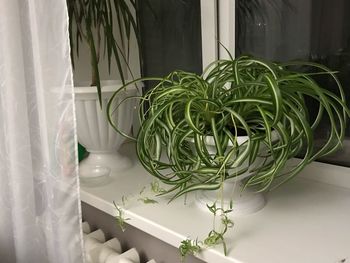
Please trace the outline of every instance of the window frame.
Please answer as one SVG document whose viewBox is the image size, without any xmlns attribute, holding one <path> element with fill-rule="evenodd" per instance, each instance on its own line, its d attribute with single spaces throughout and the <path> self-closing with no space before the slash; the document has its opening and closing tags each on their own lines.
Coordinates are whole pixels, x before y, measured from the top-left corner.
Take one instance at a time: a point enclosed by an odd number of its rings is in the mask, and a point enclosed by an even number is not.
<svg viewBox="0 0 350 263">
<path fill-rule="evenodd" d="M 226 52 L 225 47 L 230 51 L 231 56 L 235 57 L 235 10 L 236 0 L 201 0 L 201 17 L 202 51 L 203 70 L 207 67 L 209 63 L 217 59 L 222 59 L 229 58 L 229 54 Z M 218 45 L 219 41 L 222 45 Z"/>
</svg>

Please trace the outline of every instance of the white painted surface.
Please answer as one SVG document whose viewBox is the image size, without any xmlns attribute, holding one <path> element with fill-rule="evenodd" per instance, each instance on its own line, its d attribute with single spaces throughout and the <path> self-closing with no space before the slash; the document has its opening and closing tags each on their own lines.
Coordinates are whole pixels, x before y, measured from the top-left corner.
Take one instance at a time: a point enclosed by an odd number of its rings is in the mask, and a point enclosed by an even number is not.
<svg viewBox="0 0 350 263">
<path fill-rule="evenodd" d="M 229 253 L 227 257 L 223 256 L 222 247 L 203 251 L 198 257 L 208 262 L 219 263 L 233 262 L 248 263 L 327 263 L 337 263 L 344 259 L 350 260 L 350 189 L 344 187 L 350 185 L 350 169 L 322 164 L 312 164 L 303 174 L 268 195 L 268 202 L 265 208 L 255 214 L 243 217 L 234 218 L 235 226 L 226 236 Z M 116 215 L 116 211 L 112 202 L 121 203 L 122 196 L 129 196 L 130 201 L 126 205 L 126 217 L 131 218 L 126 222 L 176 247 L 187 237 L 195 239 L 197 237 L 202 238 L 206 236 L 212 224 L 212 216 L 196 207 L 193 201 L 193 196 L 189 196 L 187 205 L 184 205 L 183 200 L 176 200 L 168 205 L 166 199 L 158 199 L 159 203 L 146 205 L 141 202 L 131 201 L 137 198 L 142 187 L 150 183 L 153 178 L 147 174 L 137 162 L 133 153 L 134 144 L 127 144 L 124 148 L 134 161 L 135 166 L 121 175 L 113 174 L 111 183 L 104 186 L 92 188 L 82 187 L 81 194 L 81 200 L 111 215 Z M 339 172 L 339 182 L 343 187 L 315 181 L 316 175 L 325 178 L 330 175 L 333 180 L 338 180 L 337 173 Z M 310 174 L 312 180 L 306 179 Z"/>
<path fill-rule="evenodd" d="M 218 46 L 217 23 L 217 0 L 201 0 L 201 24 L 202 46 L 202 64 L 204 69 L 212 62 L 218 58 Z"/>
<path fill-rule="evenodd" d="M 230 55 L 235 58 L 235 4 L 236 0 L 219 0 L 218 3 L 219 10 L 218 14 L 219 39 L 221 44 L 219 47 L 219 59 L 229 59 Z M 225 49 L 225 48 L 231 53 L 229 55 Z"/>
</svg>

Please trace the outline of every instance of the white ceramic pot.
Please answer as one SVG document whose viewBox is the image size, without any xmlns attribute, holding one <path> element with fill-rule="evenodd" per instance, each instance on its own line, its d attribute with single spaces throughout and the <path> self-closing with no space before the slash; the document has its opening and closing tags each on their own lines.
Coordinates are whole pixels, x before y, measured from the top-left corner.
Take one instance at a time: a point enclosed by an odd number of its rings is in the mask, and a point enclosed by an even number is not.
<svg viewBox="0 0 350 263">
<path fill-rule="evenodd" d="M 241 216 L 257 212 L 265 206 L 266 200 L 263 193 L 257 192 L 253 189 L 248 187 L 243 189 L 244 186 L 242 180 L 252 175 L 252 171 L 257 167 L 266 159 L 264 158 L 257 157 L 253 164 L 249 164 L 247 159 L 237 170 L 250 166 L 249 167 L 248 171 L 236 177 L 223 182 L 223 188 L 216 191 L 198 191 L 196 195 L 196 202 L 198 206 L 204 210 L 209 212 L 207 205 L 212 205 L 215 201 L 218 208 L 219 206 L 225 210 L 229 210 L 232 203 L 232 212 L 228 215 L 233 216 Z M 207 149 L 210 154 L 215 154 L 216 150 L 213 137 L 206 137 L 205 142 L 207 146 Z M 241 145 L 248 140 L 248 136 L 239 136 L 237 139 L 237 144 Z M 277 139 L 277 133 L 273 132 L 272 135 L 273 140 Z M 262 152 L 268 150 L 261 145 L 260 150 Z M 228 145 L 232 147 L 232 143 Z"/>
<path fill-rule="evenodd" d="M 216 206 L 222 208 L 226 210 L 230 209 L 232 203 L 232 211 L 227 215 L 235 217 L 238 216 L 242 216 L 254 213 L 260 210 L 265 206 L 266 202 L 265 197 L 263 193 L 258 193 L 248 187 L 243 190 L 243 185 L 241 181 L 237 180 L 232 180 L 228 179 L 223 184 L 223 188 L 216 191 L 199 191 L 196 195 L 196 202 L 199 207 L 209 212 L 207 205 L 211 205 L 216 201 Z M 218 191 L 221 191 L 222 198 L 218 199 Z"/>
<path fill-rule="evenodd" d="M 108 101 L 116 90 L 121 86 L 121 82 L 115 81 L 105 81 L 101 83 L 102 85 L 102 109 L 101 109 L 96 90 L 96 87 L 86 86 L 81 86 L 77 85 L 75 88 L 75 101 L 77 124 L 78 141 L 88 150 L 89 156 L 79 163 L 79 176 L 83 183 L 98 183 L 107 182 L 111 172 L 124 170 L 132 166 L 131 160 L 119 153 L 118 150 L 126 138 L 116 132 L 108 122 L 106 110 Z M 113 117 L 119 128 L 126 133 L 130 132 L 133 120 L 133 115 L 135 104 L 132 100 L 128 100 L 120 105 L 123 105 L 117 109 Z M 127 96 L 133 95 L 137 91 L 129 89 L 114 100 L 114 107 Z"/>
</svg>

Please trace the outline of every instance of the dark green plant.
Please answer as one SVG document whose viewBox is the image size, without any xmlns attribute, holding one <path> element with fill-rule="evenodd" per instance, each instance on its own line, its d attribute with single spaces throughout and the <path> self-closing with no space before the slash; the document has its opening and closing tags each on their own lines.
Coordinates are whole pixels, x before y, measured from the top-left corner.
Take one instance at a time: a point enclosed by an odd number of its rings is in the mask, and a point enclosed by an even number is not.
<svg viewBox="0 0 350 263">
<path fill-rule="evenodd" d="M 142 126 L 136 138 L 138 158 L 147 171 L 169 187 L 166 192 L 174 192 L 174 198 L 195 190 L 218 190 L 225 180 L 239 176 L 249 170 L 251 174 L 245 181 L 245 186 L 254 186 L 263 191 L 276 187 L 292 178 L 310 163 L 318 158 L 334 152 L 342 146 L 346 124 L 350 114 L 345 102 L 344 93 L 335 73 L 322 65 L 308 62 L 275 63 L 245 56 L 235 59 L 214 61 L 201 76 L 189 72 L 175 71 L 164 78 L 156 86 L 141 97 L 139 117 Z M 323 115 L 328 117 L 331 126 L 329 134 L 321 149 L 315 149 L 313 136 L 315 130 L 319 124 Z M 319 85 L 312 77 L 319 74 L 331 76 L 339 89 L 336 94 Z M 266 160 L 252 171 L 247 163 L 252 163 L 259 155 L 259 148 L 264 147 L 268 149 L 265 155 L 260 157 Z M 305 102 L 306 97 L 314 100 L 318 106 L 318 113 L 315 118 L 311 118 Z M 136 82 L 131 82 L 123 87 L 114 94 L 108 106 L 109 116 L 117 109 L 112 108 L 114 98 L 128 86 Z M 206 139 L 209 135 L 213 137 L 216 150 L 214 154 L 208 152 Z M 303 154 L 297 165 L 286 169 L 286 162 L 297 155 Z M 249 139 L 241 145 L 237 145 L 237 136 L 243 134 Z M 299 72 L 300 67 L 312 68 L 312 73 Z M 109 122 L 118 130 L 111 117 Z M 306 152 L 300 153 L 304 146 Z M 274 140 L 272 133 L 277 135 Z"/>
<path fill-rule="evenodd" d="M 96 86 L 100 103 L 101 101 L 101 89 L 99 67 L 100 56 L 107 55 L 109 72 L 110 71 L 111 61 L 115 60 L 123 85 L 125 81 L 122 63 L 128 64 L 129 54 L 129 39 L 134 32 L 140 47 L 140 43 L 138 35 L 139 30 L 137 21 L 135 17 L 135 13 L 137 9 L 135 0 L 67 0 L 69 19 L 69 29 L 72 61 L 74 66 L 74 54 L 79 57 L 79 46 L 81 42 L 86 42 L 90 50 L 91 72 L 91 86 Z M 115 32 L 122 37 L 120 42 L 118 43 Z"/>
</svg>

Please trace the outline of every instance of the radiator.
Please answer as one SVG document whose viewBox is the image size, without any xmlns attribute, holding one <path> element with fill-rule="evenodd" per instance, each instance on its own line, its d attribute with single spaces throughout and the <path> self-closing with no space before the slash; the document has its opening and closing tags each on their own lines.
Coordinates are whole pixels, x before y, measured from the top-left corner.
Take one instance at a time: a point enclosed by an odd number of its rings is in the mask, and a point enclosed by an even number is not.
<svg viewBox="0 0 350 263">
<path fill-rule="evenodd" d="M 100 229 L 92 231 L 90 226 L 87 222 L 83 222 L 82 226 L 83 230 L 84 240 L 84 247 L 86 259 L 86 263 L 140 263 L 140 258 L 138 253 L 136 249 L 132 248 L 128 250 L 123 252 L 119 241 L 116 237 L 109 240 L 106 240 L 104 232 Z M 145 263 L 157 263 L 153 259 Z"/>
</svg>

